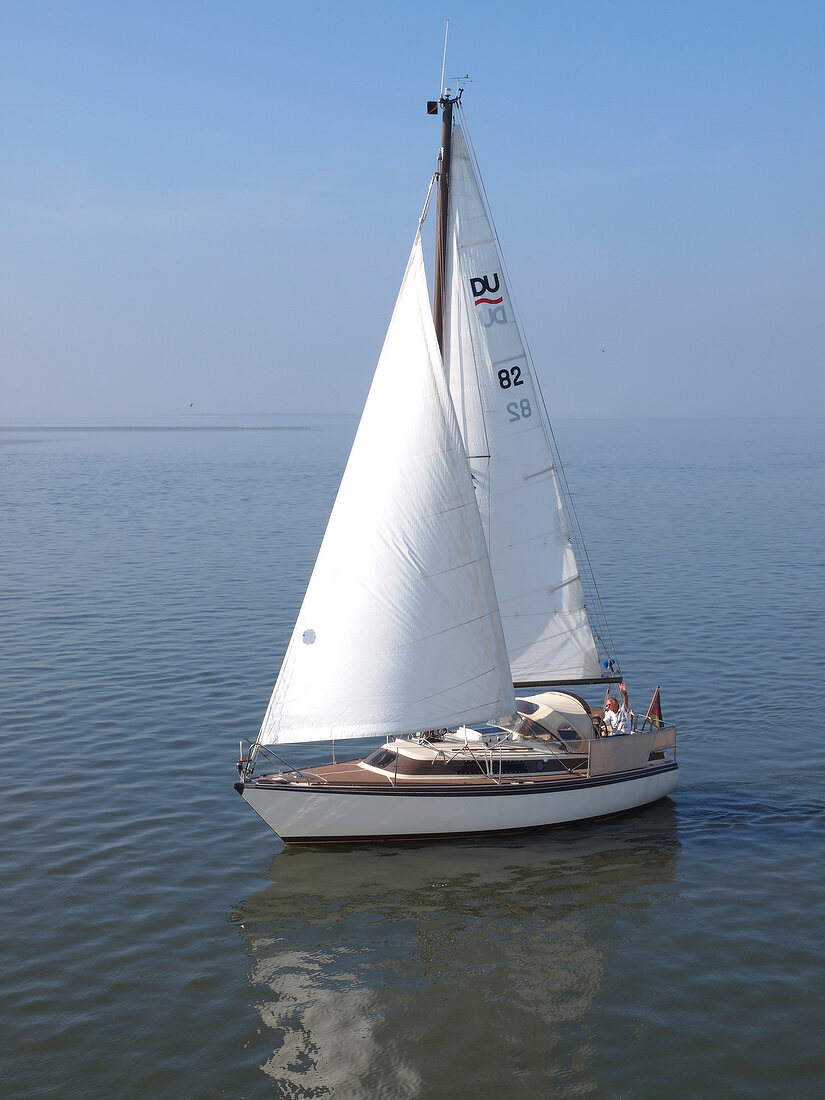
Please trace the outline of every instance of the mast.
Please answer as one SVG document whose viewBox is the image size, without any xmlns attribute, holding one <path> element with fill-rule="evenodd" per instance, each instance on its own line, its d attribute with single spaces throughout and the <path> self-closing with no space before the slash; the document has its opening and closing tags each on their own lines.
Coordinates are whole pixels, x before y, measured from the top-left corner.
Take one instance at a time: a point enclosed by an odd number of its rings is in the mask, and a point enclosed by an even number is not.
<svg viewBox="0 0 825 1100">
<path fill-rule="evenodd" d="M 444 353 L 444 301 L 446 274 L 447 232 L 452 126 L 452 113 L 453 105 L 456 100 L 450 97 L 450 89 L 447 89 L 436 103 L 428 102 L 428 113 L 437 114 L 438 104 L 442 106 L 442 133 L 438 175 L 439 179 L 437 211 L 436 246 L 433 301 L 433 319 L 440 351 Z"/>
</svg>

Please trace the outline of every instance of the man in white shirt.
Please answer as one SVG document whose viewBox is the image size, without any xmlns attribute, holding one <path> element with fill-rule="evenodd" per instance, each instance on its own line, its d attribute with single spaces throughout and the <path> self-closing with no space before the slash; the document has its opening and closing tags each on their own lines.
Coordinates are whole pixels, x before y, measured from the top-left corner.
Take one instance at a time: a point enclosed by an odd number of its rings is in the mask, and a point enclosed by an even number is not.
<svg viewBox="0 0 825 1100">
<path fill-rule="evenodd" d="M 603 720 L 606 727 L 608 735 L 629 734 L 631 729 L 630 709 L 626 685 L 623 681 L 619 686 L 622 697 L 622 704 L 620 708 L 616 697 L 609 696 L 605 703 Z"/>
</svg>

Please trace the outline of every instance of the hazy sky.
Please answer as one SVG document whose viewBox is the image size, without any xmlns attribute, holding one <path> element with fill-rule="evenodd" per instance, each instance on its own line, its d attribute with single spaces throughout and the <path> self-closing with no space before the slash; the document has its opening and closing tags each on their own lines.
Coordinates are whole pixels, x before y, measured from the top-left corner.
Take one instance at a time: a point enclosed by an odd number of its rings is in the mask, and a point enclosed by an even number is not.
<svg viewBox="0 0 825 1100">
<path fill-rule="evenodd" d="M 552 415 L 825 415 L 825 4 L 820 0 L 649 2 L 586 0 L 315 3 L 119 0 L 0 0 L 0 90 L 3 152 L 0 161 L 0 418 L 175 417 L 194 407 L 200 413 L 358 412 L 375 365 L 435 160 L 440 123 L 425 114 L 425 101 L 438 95 L 445 17 L 451 20 L 447 73 L 471 75 L 463 100 L 525 326 Z"/>
</svg>

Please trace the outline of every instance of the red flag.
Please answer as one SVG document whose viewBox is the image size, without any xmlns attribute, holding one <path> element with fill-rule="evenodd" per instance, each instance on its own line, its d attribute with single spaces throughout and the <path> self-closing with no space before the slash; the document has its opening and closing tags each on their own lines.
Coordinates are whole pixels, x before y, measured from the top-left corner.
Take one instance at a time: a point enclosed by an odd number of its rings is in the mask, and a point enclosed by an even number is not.
<svg viewBox="0 0 825 1100">
<path fill-rule="evenodd" d="M 659 729 L 663 728 L 664 724 L 662 716 L 660 696 L 660 689 L 658 685 L 652 698 L 642 729 L 649 720 L 652 727 Z"/>
</svg>

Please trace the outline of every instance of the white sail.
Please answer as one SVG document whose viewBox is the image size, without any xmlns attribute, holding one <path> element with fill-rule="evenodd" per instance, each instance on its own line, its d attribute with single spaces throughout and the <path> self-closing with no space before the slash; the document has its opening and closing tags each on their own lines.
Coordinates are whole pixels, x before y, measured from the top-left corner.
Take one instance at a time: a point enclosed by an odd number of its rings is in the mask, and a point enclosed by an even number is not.
<svg viewBox="0 0 825 1100">
<path fill-rule="evenodd" d="M 366 405 L 319 554 L 259 736 L 260 743 L 309 741 L 402 733 L 488 720 L 515 712 L 512 682 L 485 541 L 466 457 L 440 357 L 428 301 L 421 242 L 417 235 Z"/>
<path fill-rule="evenodd" d="M 565 520 L 543 403 L 536 391 L 506 281 L 496 238 L 488 217 L 462 129 L 453 129 L 449 210 L 445 356 L 450 388 L 474 479 L 489 551 L 510 663 L 516 683 L 585 680 L 603 674 L 584 602 L 584 595 Z"/>
</svg>

